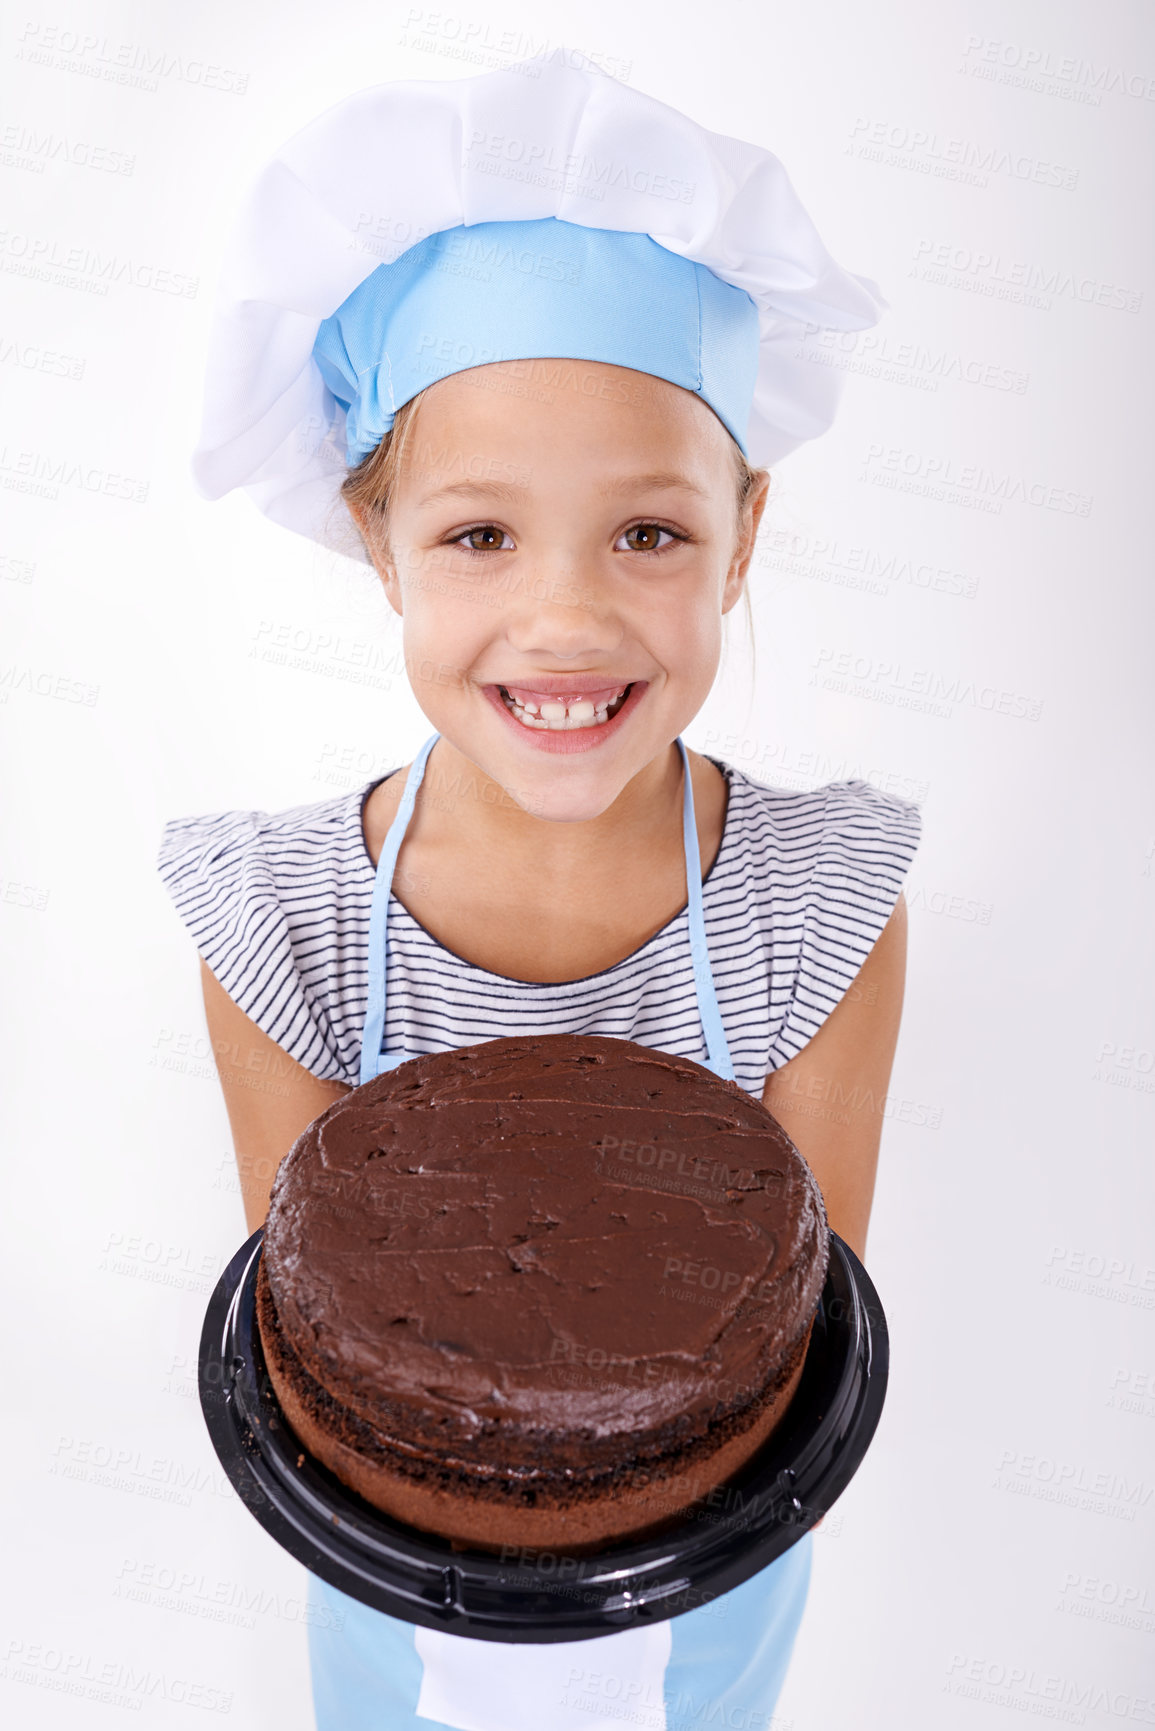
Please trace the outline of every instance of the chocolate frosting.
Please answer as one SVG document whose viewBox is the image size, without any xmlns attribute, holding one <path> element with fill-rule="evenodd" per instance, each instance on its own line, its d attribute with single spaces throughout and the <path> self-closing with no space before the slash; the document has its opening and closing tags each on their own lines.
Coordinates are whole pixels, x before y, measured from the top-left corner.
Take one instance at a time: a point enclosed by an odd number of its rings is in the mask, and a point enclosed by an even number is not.
<svg viewBox="0 0 1155 1731">
<path fill-rule="evenodd" d="M 620 1450 L 685 1444 L 721 1420 L 756 1404 L 776 1380 L 813 1318 L 826 1273 L 829 1234 L 819 1185 L 781 1127 L 756 1099 L 697 1064 L 618 1038 L 555 1035 L 503 1038 L 411 1060 L 352 1091 L 310 1124 L 278 1169 L 263 1253 L 280 1326 L 304 1367 L 330 1397 L 403 1449 L 498 1471 L 555 1459 L 559 1443 L 580 1439 L 584 1465 L 612 1464 Z"/>
</svg>

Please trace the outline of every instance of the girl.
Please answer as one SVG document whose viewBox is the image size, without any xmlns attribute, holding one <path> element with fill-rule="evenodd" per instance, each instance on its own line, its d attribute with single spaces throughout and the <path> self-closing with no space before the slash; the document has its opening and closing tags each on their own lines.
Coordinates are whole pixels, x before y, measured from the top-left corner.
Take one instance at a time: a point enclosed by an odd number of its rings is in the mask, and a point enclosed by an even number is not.
<svg viewBox="0 0 1155 1731">
<path fill-rule="evenodd" d="M 915 809 L 856 780 L 801 794 L 772 788 L 681 744 L 718 673 L 723 618 L 742 598 L 770 478 L 763 467 L 830 420 L 829 379 L 796 358 L 803 322 L 858 329 L 878 310 L 872 287 L 834 265 L 769 153 L 704 132 L 675 112 L 591 72 L 555 65 L 442 85 L 387 85 L 343 105 L 291 143 L 256 191 L 220 316 L 198 474 L 212 492 L 244 483 L 274 519 L 337 545 L 345 512 L 400 619 L 409 680 L 434 731 L 414 760 L 353 794 L 275 814 L 236 812 L 169 823 L 160 868 L 200 951 L 205 1000 L 252 1230 L 263 1223 L 274 1169 L 304 1126 L 351 1087 L 414 1055 L 528 1031 L 614 1034 L 697 1059 L 761 1097 L 800 1147 L 822 1187 L 830 1225 L 863 1257 L 880 1133 L 902 1002 L 906 929 L 900 887 L 918 839 Z M 590 1641 L 513 1647 L 412 1628 L 314 1582 L 311 1662 L 320 1730 L 580 1731 L 618 1713 L 660 1731 L 698 1722 L 769 1726 L 804 1603 L 811 1557 L 807 1535 L 766 1570 L 702 1611 Z M 387 193 L 401 241 L 380 265 L 341 240 Z M 498 164 L 565 162 L 554 213 L 536 181 L 494 173 L 484 153 L 499 135 Z M 582 207 L 572 189 L 589 161 L 606 196 Z M 398 147 L 420 143 L 422 167 L 397 175 Z M 277 1091 L 253 1090 L 253 1071 L 279 1075 Z"/>
</svg>

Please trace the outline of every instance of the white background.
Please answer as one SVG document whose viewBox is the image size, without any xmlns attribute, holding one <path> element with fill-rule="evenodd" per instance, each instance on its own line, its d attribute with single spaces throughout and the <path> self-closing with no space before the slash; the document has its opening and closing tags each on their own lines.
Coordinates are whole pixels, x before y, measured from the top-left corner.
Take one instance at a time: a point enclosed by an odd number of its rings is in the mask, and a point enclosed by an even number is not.
<svg viewBox="0 0 1155 1731">
<path fill-rule="evenodd" d="M 891 1319 L 893 1364 L 888 1404 L 867 1462 L 816 1539 L 813 1592 L 775 1723 L 808 1731 L 1020 1725 L 1031 1712 L 1093 1727 L 1155 1723 L 1155 1360 L 1150 1158 L 1155 1059 L 1149 941 L 1155 858 L 1148 761 L 1152 131 L 1155 39 L 1148 5 L 826 0 L 824 4 L 569 3 L 436 12 L 388 3 L 84 5 L 14 7 L 0 39 L 4 81 L 0 478 L 1 710 L 7 734 L 0 919 L 6 962 L 6 1606 L 0 1631 L 9 1724 L 196 1726 L 214 1704 L 246 1731 L 310 1726 L 301 1571 L 263 1536 L 216 1470 L 193 1392 L 194 1358 L 204 1300 L 245 1229 L 199 996 L 195 956 L 153 870 L 160 826 L 171 815 L 317 801 L 407 760 L 428 729 L 403 680 L 356 686 L 342 672 L 396 631 L 367 574 L 266 523 L 242 498 L 204 505 L 188 480 L 215 269 L 240 189 L 283 138 L 356 87 L 400 77 L 456 78 L 560 43 L 605 61 L 639 89 L 780 155 L 836 258 L 881 282 L 893 308 L 878 333 L 830 357 L 851 375 L 836 430 L 782 465 L 755 570 L 756 680 L 738 627 L 724 678 L 687 739 L 769 781 L 800 787 L 857 773 L 923 803 L 926 835 L 911 878 L 911 974 L 867 1258 Z M 128 478 L 90 493 L 74 474 Z M 278 632 L 299 651 L 266 659 Z"/>
</svg>

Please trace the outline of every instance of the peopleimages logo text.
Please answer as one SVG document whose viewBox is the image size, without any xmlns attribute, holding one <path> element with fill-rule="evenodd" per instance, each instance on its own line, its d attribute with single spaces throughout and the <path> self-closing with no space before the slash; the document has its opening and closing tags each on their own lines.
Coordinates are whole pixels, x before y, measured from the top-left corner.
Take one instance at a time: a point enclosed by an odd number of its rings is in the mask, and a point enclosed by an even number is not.
<svg viewBox="0 0 1155 1731">
<path fill-rule="evenodd" d="M 847 152 L 870 159 L 872 155 L 883 161 L 893 159 L 929 172 L 936 169 L 950 178 L 952 170 L 961 177 L 973 176 L 979 185 L 986 185 L 985 175 L 1002 174 L 1023 182 L 1074 191 L 1079 181 L 1079 169 L 994 145 L 982 144 L 919 127 L 859 116 L 852 126 Z"/>
<path fill-rule="evenodd" d="M 962 677 L 848 650 L 821 648 L 815 660 L 810 682 L 831 689 L 875 689 L 883 693 L 901 693 L 947 706 L 958 704 L 995 714 L 1036 721 L 1041 717 L 1043 700 Z"/>
<path fill-rule="evenodd" d="M 1097 64 L 1075 55 L 1062 55 L 1045 48 L 970 34 L 963 51 L 963 69 L 973 73 L 983 66 L 1019 73 L 1029 79 L 1048 80 L 1098 94 L 1113 93 L 1140 100 L 1155 101 L 1155 75 L 1148 71 L 1128 70 L 1108 62 Z"/>
<path fill-rule="evenodd" d="M 956 462 L 954 458 L 937 454 L 926 454 L 876 442 L 869 445 L 864 460 L 869 478 L 884 475 L 909 478 L 939 488 L 986 499 L 997 505 L 1016 502 L 1084 517 L 1091 515 L 1094 497 L 1072 489 L 1008 472 L 992 470 L 980 464 Z"/>
<path fill-rule="evenodd" d="M 1139 287 L 1123 285 L 1060 267 L 1013 259 L 996 252 L 932 239 L 921 239 L 915 244 L 913 274 L 935 282 L 938 278 L 932 273 L 949 273 L 983 283 L 985 291 L 993 295 L 1037 294 L 1043 297 L 1063 297 L 1090 305 L 1134 313 L 1140 311 L 1143 295 Z"/>
</svg>

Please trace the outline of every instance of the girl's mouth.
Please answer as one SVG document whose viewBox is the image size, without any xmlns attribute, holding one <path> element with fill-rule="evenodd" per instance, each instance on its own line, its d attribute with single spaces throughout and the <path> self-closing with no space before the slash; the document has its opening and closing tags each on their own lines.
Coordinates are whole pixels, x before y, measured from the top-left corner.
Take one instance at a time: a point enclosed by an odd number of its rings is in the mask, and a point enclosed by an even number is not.
<svg viewBox="0 0 1155 1731">
<path fill-rule="evenodd" d="M 619 712 L 633 687 L 631 682 L 616 687 L 602 688 L 567 697 L 551 696 L 520 688 L 497 687 L 503 704 L 522 726 L 532 730 L 558 732 L 579 731 L 603 726 Z"/>
<path fill-rule="evenodd" d="M 645 697 L 650 682 L 644 679 L 603 685 L 604 676 L 593 675 L 589 685 L 578 689 L 576 680 L 567 692 L 559 693 L 493 683 L 480 687 L 485 697 L 520 744 L 521 749 L 553 756 L 581 756 L 613 741 Z"/>
</svg>

